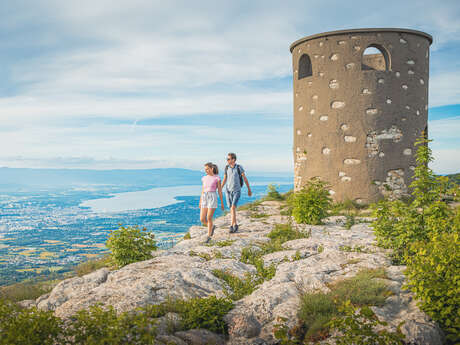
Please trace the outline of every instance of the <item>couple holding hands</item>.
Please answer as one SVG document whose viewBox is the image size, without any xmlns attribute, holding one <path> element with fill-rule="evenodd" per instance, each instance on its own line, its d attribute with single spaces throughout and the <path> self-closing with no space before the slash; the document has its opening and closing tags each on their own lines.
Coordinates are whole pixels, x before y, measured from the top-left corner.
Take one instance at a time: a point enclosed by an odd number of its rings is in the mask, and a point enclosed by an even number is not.
<svg viewBox="0 0 460 345">
<path fill-rule="evenodd" d="M 209 242 L 214 233 L 215 225 L 213 225 L 213 216 L 218 204 L 217 191 L 220 197 L 222 210 L 224 210 L 222 188 L 226 183 L 226 194 L 227 204 L 230 209 L 231 215 L 231 224 L 229 232 L 232 233 L 238 231 L 238 225 L 236 219 L 236 208 L 241 194 L 241 190 L 244 181 L 248 189 L 248 196 L 252 195 L 248 180 L 245 175 L 243 166 L 236 164 L 236 153 L 229 153 L 227 159 L 227 164 L 225 168 L 224 177 L 222 183 L 218 174 L 218 166 L 209 162 L 204 165 L 206 174 L 202 179 L 203 186 L 200 198 L 200 219 L 203 224 L 208 227 L 208 236 L 206 242 Z"/>
</svg>

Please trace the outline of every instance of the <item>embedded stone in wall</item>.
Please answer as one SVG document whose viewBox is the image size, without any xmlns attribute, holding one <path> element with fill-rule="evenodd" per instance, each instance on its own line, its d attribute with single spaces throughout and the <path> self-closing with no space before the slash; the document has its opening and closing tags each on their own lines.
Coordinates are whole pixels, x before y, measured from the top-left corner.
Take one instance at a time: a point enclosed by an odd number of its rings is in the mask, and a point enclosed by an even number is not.
<svg viewBox="0 0 460 345">
<path fill-rule="evenodd" d="M 378 134 L 375 130 L 367 134 L 365 147 L 368 149 L 368 156 L 373 157 L 379 154 L 380 148 L 379 142 L 382 140 L 391 140 L 396 143 L 402 139 L 403 135 L 402 131 L 398 127 L 393 125 L 388 129 L 381 130 Z M 378 156 L 383 157 L 383 154 Z"/>
<path fill-rule="evenodd" d="M 341 127 L 342 131 L 347 131 L 349 128 L 350 127 L 346 124 L 342 124 Z"/>
<path fill-rule="evenodd" d="M 345 102 L 341 101 L 333 101 L 331 104 L 331 108 L 336 109 L 340 109 L 344 107 L 345 107 Z"/>
<path fill-rule="evenodd" d="M 345 142 L 351 143 L 352 142 L 356 142 L 357 138 L 354 136 L 345 136 L 344 138 Z"/>
<path fill-rule="evenodd" d="M 369 108 L 366 110 L 366 114 L 369 115 L 376 115 L 378 112 L 379 111 L 375 108 Z"/>
<path fill-rule="evenodd" d="M 348 158 L 344 160 L 344 164 L 349 165 L 356 165 L 361 163 L 362 162 L 358 159 L 356 159 Z"/>
<path fill-rule="evenodd" d="M 355 64 L 353 63 L 349 63 L 345 65 L 346 69 L 350 70 L 350 69 L 354 68 Z"/>
<path fill-rule="evenodd" d="M 406 155 L 411 155 L 412 154 L 412 150 L 410 148 L 406 148 L 405 150 L 404 148 L 403 154 Z"/>
<path fill-rule="evenodd" d="M 328 116 L 327 115 L 324 115 L 320 116 L 319 120 L 322 121 L 327 121 L 328 120 Z"/>
<path fill-rule="evenodd" d="M 334 53 L 330 56 L 330 60 L 335 61 L 337 61 L 339 59 L 339 55 L 336 53 Z"/>
<path fill-rule="evenodd" d="M 377 185 L 380 192 L 383 196 L 387 197 L 391 200 L 397 199 L 408 194 L 408 189 L 405 183 L 404 178 L 404 169 L 396 169 L 394 170 L 388 170 L 387 175 L 386 181 L 382 183 L 377 181 L 373 181 Z"/>
<path fill-rule="evenodd" d="M 406 63 L 409 65 L 415 65 L 415 61 L 413 60 L 408 60 Z"/>
<path fill-rule="evenodd" d="M 325 147 L 322 149 L 322 153 L 325 155 L 329 155 L 331 151 L 329 148 Z"/>
<path fill-rule="evenodd" d="M 329 82 L 329 87 L 332 89 L 337 89 L 339 86 L 339 82 L 338 84 L 337 80 L 333 79 Z"/>
<path fill-rule="evenodd" d="M 371 94 L 371 91 L 369 89 L 365 88 L 362 90 L 362 94 Z"/>
</svg>

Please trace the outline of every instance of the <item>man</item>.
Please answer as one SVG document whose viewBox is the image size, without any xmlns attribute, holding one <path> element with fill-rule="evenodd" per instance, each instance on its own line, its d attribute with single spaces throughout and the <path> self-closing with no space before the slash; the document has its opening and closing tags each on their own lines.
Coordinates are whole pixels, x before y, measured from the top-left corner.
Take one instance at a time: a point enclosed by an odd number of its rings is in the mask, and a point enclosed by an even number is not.
<svg viewBox="0 0 460 345">
<path fill-rule="evenodd" d="M 243 167 L 240 165 L 236 164 L 236 153 L 229 153 L 227 159 L 227 165 L 225 169 L 224 176 L 222 183 L 223 187 L 227 182 L 226 191 L 226 197 L 228 206 L 231 212 L 231 220 L 230 233 L 238 232 L 238 226 L 236 218 L 236 210 L 239 199 L 241 195 L 242 181 L 246 184 L 248 191 L 248 196 L 252 196 L 252 192 L 247 179 L 245 175 Z"/>
</svg>

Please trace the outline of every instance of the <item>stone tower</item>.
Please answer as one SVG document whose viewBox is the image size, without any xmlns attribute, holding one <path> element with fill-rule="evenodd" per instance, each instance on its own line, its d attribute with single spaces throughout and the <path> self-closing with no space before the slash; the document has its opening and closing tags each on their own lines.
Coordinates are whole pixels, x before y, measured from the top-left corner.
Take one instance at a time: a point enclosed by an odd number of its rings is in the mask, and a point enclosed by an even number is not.
<svg viewBox="0 0 460 345">
<path fill-rule="evenodd" d="M 414 142 L 427 128 L 429 59 L 429 48 L 433 37 L 423 32 L 405 29 L 380 28 L 375 29 L 359 29 L 328 32 L 305 37 L 293 43 L 290 47 L 293 59 L 294 101 L 294 180 L 295 190 L 299 190 L 311 177 L 319 177 L 331 185 L 330 193 L 336 201 L 353 200 L 359 203 L 367 203 L 376 201 L 385 195 L 396 197 L 406 194 L 416 164 Z M 371 47 L 375 54 L 364 54 Z"/>
</svg>

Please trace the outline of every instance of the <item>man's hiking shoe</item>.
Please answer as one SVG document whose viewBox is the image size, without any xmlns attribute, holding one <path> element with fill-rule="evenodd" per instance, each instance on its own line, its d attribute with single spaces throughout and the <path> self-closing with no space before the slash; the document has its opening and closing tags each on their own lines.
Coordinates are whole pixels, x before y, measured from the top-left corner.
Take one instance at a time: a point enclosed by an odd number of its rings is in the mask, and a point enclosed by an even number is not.
<svg viewBox="0 0 460 345">
<path fill-rule="evenodd" d="M 211 235 L 209 236 L 213 236 L 214 235 L 214 231 L 216 227 L 214 224 L 211 231 Z"/>
<path fill-rule="evenodd" d="M 234 231 L 233 230 L 234 233 L 238 231 L 239 226 L 237 224 L 233 227 Z"/>
<path fill-rule="evenodd" d="M 234 231 L 234 230 L 233 226 L 230 226 L 229 231 L 229 233 L 233 233 Z"/>
</svg>

